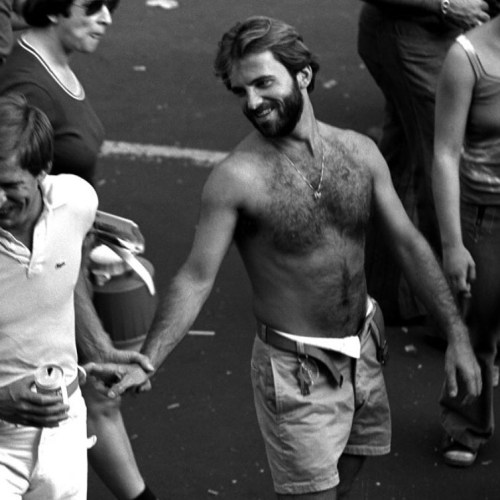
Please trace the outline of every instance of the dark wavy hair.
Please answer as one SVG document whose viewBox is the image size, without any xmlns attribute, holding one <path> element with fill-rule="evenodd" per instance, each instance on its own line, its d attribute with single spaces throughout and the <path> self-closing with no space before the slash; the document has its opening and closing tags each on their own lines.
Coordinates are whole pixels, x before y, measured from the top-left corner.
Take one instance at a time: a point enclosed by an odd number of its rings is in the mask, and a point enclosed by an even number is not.
<svg viewBox="0 0 500 500">
<path fill-rule="evenodd" d="M 8 94 L 0 98 L 0 165 L 11 160 L 16 157 L 22 169 L 29 171 L 36 178 L 42 171 L 49 172 L 51 167 L 53 155 L 53 129 L 47 116 L 39 109 L 28 104 L 24 96 L 17 94 Z"/>
<path fill-rule="evenodd" d="M 248 55 L 267 51 L 271 51 L 277 61 L 283 64 L 293 77 L 306 66 L 310 66 L 313 74 L 311 82 L 308 87 L 308 92 L 313 92 L 316 74 L 320 67 L 317 57 L 310 51 L 303 41 L 302 37 L 295 28 L 280 20 L 262 16 L 253 16 L 242 22 L 238 23 L 225 33 L 219 43 L 214 65 L 215 75 L 221 79 L 228 89 L 231 89 L 230 75 L 234 62 L 240 60 Z"/>
<path fill-rule="evenodd" d="M 22 10 L 22 15 L 24 19 L 30 26 L 39 27 L 45 27 L 50 25 L 51 23 L 49 16 L 53 15 L 55 16 L 60 15 L 68 17 L 70 8 L 73 3 L 73 0 L 25 0 Z"/>
</svg>

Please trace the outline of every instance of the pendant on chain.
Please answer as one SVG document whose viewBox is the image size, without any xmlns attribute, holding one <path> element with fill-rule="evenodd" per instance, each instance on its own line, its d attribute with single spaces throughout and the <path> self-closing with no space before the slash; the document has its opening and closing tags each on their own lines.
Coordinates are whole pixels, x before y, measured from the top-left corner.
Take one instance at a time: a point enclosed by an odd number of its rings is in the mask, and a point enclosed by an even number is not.
<svg viewBox="0 0 500 500">
<path fill-rule="evenodd" d="M 313 199 L 315 202 L 319 202 L 322 195 L 321 190 L 323 181 L 325 157 L 324 156 L 324 145 L 322 141 L 321 164 L 321 170 L 319 182 L 317 187 L 315 189 L 314 187 L 303 173 L 288 156 L 285 152 L 278 149 L 288 162 L 295 170 L 309 187 L 312 191 L 313 195 Z"/>
</svg>

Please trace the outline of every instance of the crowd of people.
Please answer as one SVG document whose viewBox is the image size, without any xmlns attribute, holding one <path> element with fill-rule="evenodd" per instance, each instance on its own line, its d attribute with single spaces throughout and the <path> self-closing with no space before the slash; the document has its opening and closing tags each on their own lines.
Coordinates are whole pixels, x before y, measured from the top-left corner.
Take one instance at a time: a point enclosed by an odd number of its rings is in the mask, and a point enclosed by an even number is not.
<svg viewBox="0 0 500 500">
<path fill-rule="evenodd" d="M 500 75 L 497 65 L 500 43 L 500 21 L 493 17 L 497 6 L 480 0 L 368 0 L 362 9 L 359 26 L 359 53 L 387 99 L 383 133 L 377 145 L 368 137 L 317 120 L 311 98 L 320 64 L 296 28 L 283 21 L 263 16 L 251 17 L 230 27 L 220 39 L 214 64 L 215 74 L 233 95 L 254 128 L 209 175 L 201 195 L 201 210 L 190 253 L 159 302 L 157 313 L 139 354 L 114 348 L 93 307 L 86 266 L 86 239 L 96 213 L 95 175 L 104 129 L 70 64 L 73 53 L 93 54 L 112 22 L 119 0 L 0 0 L 0 17 L 16 11 L 25 27 L 16 39 L 9 35 L 0 58 L 0 326 L 0 489 L 7 499 L 86 499 L 87 435 L 95 435 L 98 441 L 89 451 L 89 462 L 118 499 L 156 499 L 138 469 L 119 409 L 122 394 L 150 389 L 151 378 L 187 333 L 210 294 L 227 251 L 234 241 L 245 266 L 252 289 L 252 305 L 257 325 L 250 365 L 255 407 L 277 499 L 345 500 L 367 457 L 390 453 L 391 418 L 383 371 L 386 355 L 383 315 L 387 288 L 393 299 L 399 295 L 399 276 L 377 289 L 384 263 L 375 257 L 386 244 L 399 263 L 413 306 L 429 314 L 446 343 L 445 380 L 441 402 L 445 461 L 454 466 L 472 466 L 480 448 L 493 433 L 493 374 L 498 340 L 496 310 L 496 217 L 500 178 L 496 170 Z M 32 392 L 35 371 L 42 364 L 59 365 L 65 370 L 63 395 L 49 395 Z M 383 243 L 367 238 L 373 210 Z M 84 365 L 89 378 L 102 379 L 106 384 L 83 383 L 78 365 Z M 67 467 L 77 468 L 79 481 L 68 483 Z M 396 317 L 403 313 L 399 299 Z"/>
</svg>

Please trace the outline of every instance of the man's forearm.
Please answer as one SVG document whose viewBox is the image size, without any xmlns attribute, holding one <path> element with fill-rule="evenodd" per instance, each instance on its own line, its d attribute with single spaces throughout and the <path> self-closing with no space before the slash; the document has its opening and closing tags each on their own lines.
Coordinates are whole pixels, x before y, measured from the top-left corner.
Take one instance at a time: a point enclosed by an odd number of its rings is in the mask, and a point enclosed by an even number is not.
<svg viewBox="0 0 500 500">
<path fill-rule="evenodd" d="M 444 275 L 432 250 L 423 237 L 419 237 L 413 244 L 400 254 L 403 271 L 412 289 L 445 334 L 450 342 L 462 341 L 468 334 L 459 313 L 457 306 Z"/>
<path fill-rule="evenodd" d="M 189 279 L 181 272 L 174 280 L 166 296 L 160 301 L 154 321 L 141 350 L 151 361 L 157 370 L 166 358 L 184 337 L 193 323 L 210 292 L 211 284 L 197 284 Z"/>
<path fill-rule="evenodd" d="M 75 291 L 74 304 L 75 302 L 75 318 L 76 340 L 79 350 L 85 361 L 101 361 L 105 360 L 103 353 L 113 348 L 112 342 L 109 336 L 105 331 L 99 319 L 96 311 L 91 299 L 89 289 L 83 273 L 80 274 Z"/>
</svg>

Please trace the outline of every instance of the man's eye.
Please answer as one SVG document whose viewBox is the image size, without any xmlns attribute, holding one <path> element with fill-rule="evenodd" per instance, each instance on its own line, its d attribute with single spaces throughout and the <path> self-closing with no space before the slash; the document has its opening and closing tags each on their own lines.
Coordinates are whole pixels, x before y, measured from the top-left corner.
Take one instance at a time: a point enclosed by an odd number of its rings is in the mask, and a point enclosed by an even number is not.
<svg viewBox="0 0 500 500">
<path fill-rule="evenodd" d="M 261 81 L 260 81 L 258 86 L 261 88 L 267 88 L 271 86 L 272 84 L 272 80 L 268 79 L 266 79 Z"/>
</svg>

